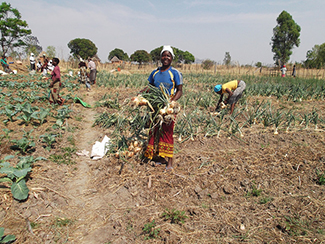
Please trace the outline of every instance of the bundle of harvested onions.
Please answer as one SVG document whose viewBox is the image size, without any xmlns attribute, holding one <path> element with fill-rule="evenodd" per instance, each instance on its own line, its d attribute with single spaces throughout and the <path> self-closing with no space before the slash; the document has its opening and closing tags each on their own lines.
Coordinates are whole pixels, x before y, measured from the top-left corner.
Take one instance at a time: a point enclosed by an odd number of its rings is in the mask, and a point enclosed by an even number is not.
<svg viewBox="0 0 325 244">
<path fill-rule="evenodd" d="M 122 157 L 131 158 L 134 156 L 135 156 L 142 151 L 142 147 L 143 143 L 142 142 L 137 140 L 138 139 L 134 139 L 134 140 L 129 142 L 128 145 L 128 150 L 121 151 L 117 151 L 115 154 L 115 157 L 118 158 Z"/>
</svg>

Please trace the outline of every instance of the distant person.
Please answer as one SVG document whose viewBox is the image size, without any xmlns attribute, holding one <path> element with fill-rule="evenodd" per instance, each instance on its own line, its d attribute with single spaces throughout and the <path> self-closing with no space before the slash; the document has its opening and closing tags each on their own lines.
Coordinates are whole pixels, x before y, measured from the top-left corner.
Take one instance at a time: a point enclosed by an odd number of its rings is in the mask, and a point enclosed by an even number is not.
<svg viewBox="0 0 325 244">
<path fill-rule="evenodd" d="M 40 71 L 42 66 L 41 61 L 38 61 L 37 66 L 36 64 L 37 72 L 39 72 Z"/>
<path fill-rule="evenodd" d="M 293 68 L 292 75 L 295 79 L 296 75 L 296 66 L 294 65 Z"/>
<path fill-rule="evenodd" d="M 45 54 L 43 54 L 43 63 L 41 69 L 41 71 L 45 77 L 46 73 L 47 75 L 48 63 L 48 59 L 47 59 Z"/>
<path fill-rule="evenodd" d="M 88 92 L 89 90 L 90 92 L 91 87 L 88 76 L 90 75 L 87 72 L 87 67 L 85 62 L 81 59 L 80 58 L 80 63 L 78 64 L 79 70 L 79 82 L 85 84 Z"/>
<path fill-rule="evenodd" d="M 9 73 L 13 73 L 13 71 L 9 68 L 9 64 L 7 62 L 6 56 L 4 55 L 2 55 L 2 57 L 0 61 L 3 68 L 4 72 Z"/>
<path fill-rule="evenodd" d="M 281 70 L 281 76 L 284 77 L 286 76 L 286 73 L 287 69 L 285 65 L 283 65 L 280 70 Z"/>
<path fill-rule="evenodd" d="M 51 82 L 49 86 L 51 89 L 50 93 L 49 102 L 52 104 L 56 104 L 63 105 L 65 99 L 61 98 L 59 94 L 61 86 L 61 80 L 60 69 L 58 65 L 60 61 L 58 58 L 53 58 L 52 62 L 54 67 L 53 71 L 51 73 Z"/>
<path fill-rule="evenodd" d="M 234 110 L 235 105 L 242 96 L 243 93 L 246 87 L 246 83 L 242 80 L 234 80 L 224 84 L 219 84 L 214 87 L 214 91 L 219 94 L 221 95 L 217 105 L 216 110 L 218 109 L 223 99 L 223 95 L 227 93 L 228 93 L 228 96 L 224 102 L 225 105 L 229 104 L 231 105 L 231 109 L 230 114 L 232 114 Z"/>
<path fill-rule="evenodd" d="M 35 70 L 36 69 L 35 66 L 35 58 L 33 53 L 31 53 L 30 56 L 29 60 L 30 58 L 30 68 L 31 70 Z"/>
<path fill-rule="evenodd" d="M 53 66 L 52 61 L 51 59 L 48 63 L 47 68 L 49 71 L 53 71 L 54 69 L 54 64 Z"/>
<path fill-rule="evenodd" d="M 95 62 L 90 58 L 88 58 L 88 67 L 90 71 L 89 76 L 90 84 L 95 84 L 96 82 L 96 72 L 97 74 L 96 66 Z"/>
</svg>

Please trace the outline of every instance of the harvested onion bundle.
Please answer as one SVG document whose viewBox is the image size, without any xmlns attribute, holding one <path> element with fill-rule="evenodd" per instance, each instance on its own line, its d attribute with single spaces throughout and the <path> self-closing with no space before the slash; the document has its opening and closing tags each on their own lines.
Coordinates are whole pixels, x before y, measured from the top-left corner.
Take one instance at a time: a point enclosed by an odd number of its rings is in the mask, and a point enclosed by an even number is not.
<svg viewBox="0 0 325 244">
<path fill-rule="evenodd" d="M 130 104 L 135 107 L 143 106 L 148 105 L 151 109 L 153 112 L 154 110 L 152 106 L 148 100 L 143 97 L 141 96 L 143 95 L 138 95 L 138 96 L 131 98 L 131 100 Z"/>
<path fill-rule="evenodd" d="M 129 144 L 128 142 L 128 150 L 121 151 L 117 151 L 115 154 L 115 157 L 118 158 L 122 157 L 131 158 L 136 155 L 140 152 L 142 151 L 142 145 L 143 143 L 135 138 L 132 142 L 131 140 Z"/>
</svg>

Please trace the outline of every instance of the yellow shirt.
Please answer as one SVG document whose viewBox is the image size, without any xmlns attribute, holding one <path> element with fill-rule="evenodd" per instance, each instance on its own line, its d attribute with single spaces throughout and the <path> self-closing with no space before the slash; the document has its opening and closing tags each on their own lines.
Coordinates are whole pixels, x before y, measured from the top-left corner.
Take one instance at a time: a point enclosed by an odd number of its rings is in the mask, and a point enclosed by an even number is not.
<svg viewBox="0 0 325 244">
<path fill-rule="evenodd" d="M 233 80 L 233 81 L 228 82 L 222 85 L 222 94 L 227 93 L 226 90 L 226 88 L 231 89 L 229 90 L 233 91 L 237 88 L 238 84 L 238 81 L 237 80 Z"/>
</svg>

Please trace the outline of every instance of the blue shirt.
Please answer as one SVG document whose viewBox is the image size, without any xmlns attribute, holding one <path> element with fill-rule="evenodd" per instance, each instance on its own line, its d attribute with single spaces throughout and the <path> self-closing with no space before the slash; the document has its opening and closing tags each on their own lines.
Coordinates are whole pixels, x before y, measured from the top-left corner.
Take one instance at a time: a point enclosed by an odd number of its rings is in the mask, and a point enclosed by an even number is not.
<svg viewBox="0 0 325 244">
<path fill-rule="evenodd" d="M 172 67 L 171 67 L 167 70 L 162 72 L 160 67 L 157 71 L 157 69 L 151 72 L 150 76 L 149 76 L 148 80 L 150 84 L 156 87 L 160 87 L 160 84 L 163 84 L 164 86 L 168 91 L 169 95 L 174 95 L 176 86 L 184 84 L 183 83 L 183 77 L 181 73 L 176 69 Z"/>
</svg>

